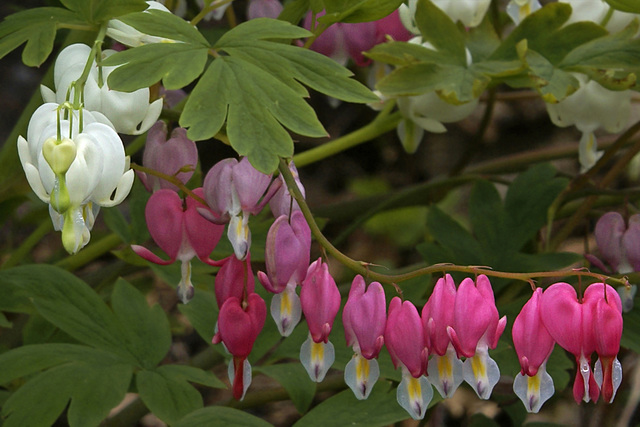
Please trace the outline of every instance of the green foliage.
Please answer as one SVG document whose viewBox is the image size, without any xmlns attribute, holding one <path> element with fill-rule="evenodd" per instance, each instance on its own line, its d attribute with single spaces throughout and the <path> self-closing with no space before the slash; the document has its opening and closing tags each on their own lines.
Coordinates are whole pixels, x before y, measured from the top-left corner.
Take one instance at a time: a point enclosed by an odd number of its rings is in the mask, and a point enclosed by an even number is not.
<svg viewBox="0 0 640 427">
<path fill-rule="evenodd" d="M 56 33 L 60 25 L 84 25 L 85 23 L 77 14 L 62 8 L 49 7 L 25 10 L 9 16 L 0 23 L 0 59 L 26 42 L 22 55 L 22 62 L 28 66 L 40 66 L 48 57 L 52 51 Z"/>
<path fill-rule="evenodd" d="M 385 17 L 398 8 L 402 2 L 401 0 L 323 0 L 327 14 L 319 20 L 326 24 L 338 22 L 352 23 L 374 21 Z"/>
<path fill-rule="evenodd" d="M 249 21 L 238 26 L 221 37 L 214 47 L 229 54 L 215 59 L 198 82 L 186 104 L 180 120 L 180 125 L 189 128 L 188 136 L 195 140 L 209 139 L 219 132 L 226 121 L 226 133 L 232 146 L 240 155 L 247 156 L 255 168 L 269 174 L 277 168 L 279 157 L 291 157 L 293 153 L 293 142 L 285 127 L 299 134 L 315 137 L 325 136 L 326 132 L 310 106 L 300 98 L 307 94 L 300 82 L 329 95 L 352 102 L 368 102 L 376 99 L 363 85 L 349 78 L 350 72 L 324 56 L 307 50 L 264 39 L 287 39 L 309 35 L 308 31 L 281 21 L 264 18 Z"/>
<path fill-rule="evenodd" d="M 613 8 L 624 12 L 635 13 L 637 14 L 640 13 L 640 5 L 637 1 L 633 0 L 603 0 L 607 3 Z"/>
<path fill-rule="evenodd" d="M 555 169 L 546 163 L 531 168 L 517 177 L 510 186 L 503 202 L 494 185 L 486 181 L 478 181 L 473 187 L 469 200 L 469 215 L 471 226 L 471 233 L 436 206 L 430 207 L 427 219 L 427 227 L 435 241 L 422 244 L 418 247 L 428 263 L 452 262 L 467 265 L 489 265 L 502 271 L 537 271 L 562 268 L 578 260 L 578 256 L 569 253 L 537 254 L 527 253 L 526 244 L 533 239 L 538 231 L 547 222 L 547 211 L 551 204 L 568 183 L 565 179 L 555 177 Z"/>
<path fill-rule="evenodd" d="M 316 383 L 310 381 L 304 367 L 299 363 L 284 363 L 264 366 L 254 369 L 255 372 L 260 372 L 278 381 L 287 391 L 298 412 L 302 414 L 306 412 L 311 404 L 316 392 Z"/>
<path fill-rule="evenodd" d="M 211 406 L 193 412 L 188 415 L 175 424 L 176 427 L 207 427 L 213 425 L 223 425 L 231 427 L 267 427 L 272 425 L 255 416 L 243 411 L 231 408 L 216 406 Z"/>
<path fill-rule="evenodd" d="M 86 22 L 93 24 L 99 24 L 128 13 L 144 11 L 148 6 L 144 0 L 61 0 L 64 6 L 73 11 L 78 13 Z"/>
</svg>

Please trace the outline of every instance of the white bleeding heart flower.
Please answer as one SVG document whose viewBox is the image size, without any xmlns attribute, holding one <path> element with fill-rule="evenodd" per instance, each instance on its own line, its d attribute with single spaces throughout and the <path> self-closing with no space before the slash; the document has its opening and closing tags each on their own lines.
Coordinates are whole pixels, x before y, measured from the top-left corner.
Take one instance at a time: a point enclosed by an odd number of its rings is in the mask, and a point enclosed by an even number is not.
<svg viewBox="0 0 640 427">
<path fill-rule="evenodd" d="M 150 90 L 146 87 L 129 93 L 109 89 L 107 82 L 108 75 L 117 67 L 98 67 L 94 61 L 85 84 L 83 104 L 85 109 L 91 111 L 98 111 L 108 118 L 117 132 L 136 135 L 144 133 L 157 121 L 162 109 L 162 99 L 149 103 Z M 61 104 L 68 100 L 73 100 L 75 90 L 72 86 L 80 77 L 87 63 L 92 51 L 89 46 L 82 44 L 74 44 L 65 48 L 59 55 L 55 63 L 54 76 L 55 92 L 45 86 L 41 86 L 42 96 L 45 102 L 51 102 Z M 116 52 L 113 50 L 106 50 L 102 52 L 103 60 Z"/>
<path fill-rule="evenodd" d="M 117 19 L 113 19 L 108 22 L 108 25 L 106 35 L 123 44 L 130 47 L 135 47 L 147 44 L 167 42 L 176 42 L 173 40 L 167 39 L 142 33 L 129 25 Z M 150 10 L 158 10 L 171 13 L 163 4 L 157 1 L 147 1 L 148 7 L 145 11 L 146 12 Z"/>
<path fill-rule="evenodd" d="M 50 213 L 55 230 L 62 230 L 62 238 L 65 249 L 74 254 L 88 243 L 92 226 L 100 207 L 109 207 L 117 205 L 129 194 L 135 174 L 129 168 L 129 159 L 125 155 L 121 139 L 105 118 L 98 113 L 66 109 L 54 103 L 45 103 L 35 111 L 28 126 L 27 139 L 20 136 L 17 141 L 19 156 L 29 184 L 39 198 L 50 205 Z"/>
<path fill-rule="evenodd" d="M 634 19 L 638 17 L 636 14 L 624 12 L 612 9 L 610 5 L 605 0 L 559 0 L 559 2 L 571 4 L 572 8 L 572 13 L 566 25 L 576 22 L 585 21 L 590 21 L 603 26 L 611 33 L 619 32 L 627 26 Z"/>
<path fill-rule="evenodd" d="M 465 27 L 476 27 L 482 22 L 492 0 L 431 0 L 431 2 L 445 13 L 454 22 L 461 21 Z M 415 16 L 418 0 L 409 0 L 406 5 L 402 4 L 399 9 L 400 17 L 402 22 L 409 31 L 416 35 L 420 34 L 419 30 L 415 22 Z"/>
</svg>

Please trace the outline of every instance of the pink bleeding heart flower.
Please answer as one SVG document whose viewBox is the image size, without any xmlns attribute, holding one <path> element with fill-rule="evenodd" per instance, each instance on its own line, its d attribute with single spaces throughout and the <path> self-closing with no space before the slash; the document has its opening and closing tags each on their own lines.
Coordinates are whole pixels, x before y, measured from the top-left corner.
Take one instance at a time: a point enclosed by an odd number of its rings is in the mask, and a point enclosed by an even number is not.
<svg viewBox="0 0 640 427">
<path fill-rule="evenodd" d="M 405 27 L 400 19 L 399 10 L 396 10 L 380 20 L 375 21 L 376 27 L 376 44 L 385 42 L 388 36 L 395 41 L 409 41 L 413 36 Z"/>
<path fill-rule="evenodd" d="M 597 266 L 607 272 L 613 271 L 622 274 L 640 270 L 640 214 L 635 214 L 630 217 L 627 225 L 621 214 L 617 212 L 608 212 L 600 218 L 596 224 L 594 233 L 599 250 L 602 257 L 612 269 L 610 270 L 596 259 L 592 256 L 588 258 Z"/>
<path fill-rule="evenodd" d="M 515 392 L 525 405 L 528 412 L 537 413 L 544 402 L 552 396 L 554 392 L 553 380 L 546 371 L 546 363 L 553 350 L 555 343 L 554 339 L 549 333 L 543 323 L 540 311 L 541 298 L 543 293 L 541 288 L 537 288 L 530 299 L 524 306 L 514 322 L 512 330 L 513 341 L 521 367 L 521 372 L 516 376 L 513 386 Z"/>
<path fill-rule="evenodd" d="M 282 11 L 283 7 L 281 3 L 277 0 L 250 0 L 250 2 L 247 11 L 247 17 L 249 20 L 264 17 L 276 19 Z"/>
<path fill-rule="evenodd" d="M 597 401 L 599 394 L 599 390 L 590 366 L 590 358 L 596 347 L 594 332 L 594 321 L 593 310 L 588 306 L 579 302 L 576 291 L 570 284 L 560 282 L 552 285 L 543 292 L 542 297 L 540 311 L 544 325 L 555 341 L 563 348 L 573 354 L 576 358 L 578 369 L 574 383 L 573 392 L 575 401 L 579 403 L 583 400 L 588 403 L 590 400 Z"/>
<path fill-rule="evenodd" d="M 265 250 L 265 259 L 267 274 L 258 271 L 258 279 L 267 290 L 276 294 L 271 300 L 271 314 L 282 336 L 289 336 L 301 318 L 301 304 L 296 292 L 297 285 L 302 283 L 306 276 L 310 258 L 311 231 L 301 211 L 294 211 L 290 218 L 284 215 L 280 216 L 273 224 L 268 232 Z"/>
<path fill-rule="evenodd" d="M 599 357 L 594 369 L 594 377 L 601 390 L 603 398 L 607 403 L 611 403 L 622 380 L 622 367 L 616 356 L 619 351 L 623 328 L 622 305 L 619 295 L 611 286 L 600 283 L 594 283 L 587 288 L 584 294 L 583 305 L 590 308 L 593 318 L 595 349 Z"/>
<path fill-rule="evenodd" d="M 255 290 L 255 283 L 250 261 L 250 255 L 243 261 L 238 260 L 234 254 L 218 262 L 222 264 L 220 269 L 216 275 L 214 285 L 215 289 L 216 301 L 220 310 L 228 298 L 235 297 L 242 301 Z M 216 323 L 215 333 L 211 343 L 217 344 L 222 341 L 219 332 L 218 326 Z"/>
<path fill-rule="evenodd" d="M 148 261 L 162 265 L 168 265 L 179 259 L 182 263 L 182 279 L 178 287 L 178 294 L 184 303 L 188 302 L 193 296 L 193 286 L 190 279 L 191 275 L 191 260 L 195 255 L 203 262 L 215 266 L 220 265 L 218 261 L 211 260 L 209 256 L 218 243 L 224 230 L 223 226 L 214 224 L 204 219 L 199 213 L 197 209 L 207 209 L 203 205 L 190 197 L 186 198 L 186 204 L 173 190 L 161 189 L 152 194 L 147 203 L 145 210 L 145 217 L 150 234 L 156 243 L 171 259 L 163 260 L 148 249 L 138 245 L 132 245 L 133 251 Z M 193 190 L 194 194 L 202 197 L 202 188 Z"/>
<path fill-rule="evenodd" d="M 458 357 L 449 337 L 448 328 L 454 325 L 454 312 L 453 308 L 455 304 L 456 292 L 455 284 L 452 277 L 448 274 L 438 280 L 429 299 L 423 308 L 421 315 L 425 336 L 425 341 L 433 356 L 432 361 L 428 366 L 428 375 L 431 382 L 444 398 L 451 397 L 463 381 L 462 370 L 462 362 Z"/>
<path fill-rule="evenodd" d="M 355 354 L 345 367 L 345 381 L 359 400 L 366 399 L 370 393 L 379 376 L 379 367 L 376 359 L 384 343 L 384 335 L 386 324 L 386 305 L 384 291 L 380 283 L 376 282 L 371 283 L 366 291 L 365 281 L 361 275 L 357 275 L 353 280 L 348 299 L 344 307 L 342 317 L 347 345 L 353 347 Z"/>
<path fill-rule="evenodd" d="M 266 305 L 263 299 L 257 294 L 251 292 L 244 301 L 234 297 L 230 297 L 224 303 L 220 311 L 218 319 L 219 334 L 228 351 L 233 355 L 233 361 L 229 368 L 229 376 L 233 386 L 233 394 L 235 399 L 242 400 L 251 380 L 251 368 L 247 358 L 251 351 L 257 337 L 264 325 L 266 318 Z"/>
<path fill-rule="evenodd" d="M 265 194 L 271 180 L 270 176 L 255 170 L 246 157 L 239 162 L 233 158 L 225 159 L 215 164 L 207 174 L 203 183 L 204 196 L 210 208 L 217 216 L 212 216 L 205 210 L 200 210 L 201 214 L 211 221 L 216 222 L 229 222 L 228 232 L 227 234 L 236 255 L 241 260 L 245 258 L 251 246 L 251 235 L 248 225 L 249 215 L 255 215 L 261 211 L 263 207 L 269 200 L 272 194 Z"/>
<path fill-rule="evenodd" d="M 359 66 L 367 66 L 371 61 L 363 56 L 362 52 L 369 50 L 376 44 L 376 22 L 363 22 L 361 23 L 335 23 L 318 36 L 311 46 L 311 49 L 326 56 L 330 57 L 340 64 L 345 65 L 350 58 Z M 308 29 L 312 29 L 312 22 L 313 16 L 309 12 L 304 21 L 304 27 Z M 316 15 L 317 18 L 325 15 L 324 11 Z M 315 23 L 314 27 L 319 24 Z"/>
<path fill-rule="evenodd" d="M 488 399 L 494 386 L 498 382 L 500 374 L 496 362 L 488 356 L 488 348 L 494 349 L 497 345 L 498 340 L 506 326 L 506 316 L 499 319 L 499 315 L 496 307 L 492 288 L 489 279 L 484 274 L 477 277 L 476 283 L 470 278 L 464 279 L 457 290 L 454 308 L 454 322 L 453 327 L 448 327 L 447 330 L 452 343 L 459 357 L 463 356 L 467 358 L 463 363 L 463 379 L 472 386 L 480 398 Z"/>
<path fill-rule="evenodd" d="M 336 315 L 340 307 L 341 297 L 335 282 L 328 270 L 328 265 L 319 258 L 310 265 L 302 285 L 300 296 L 301 307 L 307 321 L 309 329 L 309 338 L 302 344 L 300 359 L 312 380 L 319 382 L 323 380 L 329 368 L 333 363 L 335 358 L 334 348 L 328 339 Z"/>
<path fill-rule="evenodd" d="M 402 380 L 397 389 L 397 402 L 415 419 L 422 419 L 433 396 L 432 387 L 425 376 L 429 351 L 425 341 L 422 321 L 415 306 L 409 301 L 402 302 L 399 297 L 394 297 L 390 304 L 384 338 L 387 347 L 395 367 L 402 366 Z"/>
<path fill-rule="evenodd" d="M 149 129 L 143 157 L 143 166 L 158 171 L 170 176 L 174 176 L 184 184 L 188 182 L 194 172 L 198 159 L 198 154 L 195 142 L 188 139 L 184 128 L 177 128 L 172 131 L 171 137 L 167 140 L 167 127 L 164 121 L 158 121 Z M 148 175 L 143 172 L 138 172 L 139 177 L 147 190 L 151 192 L 161 189 L 170 189 L 178 192 L 178 187 L 168 181 L 152 175 Z M 192 169 L 188 171 L 180 171 L 186 167 Z"/>
</svg>

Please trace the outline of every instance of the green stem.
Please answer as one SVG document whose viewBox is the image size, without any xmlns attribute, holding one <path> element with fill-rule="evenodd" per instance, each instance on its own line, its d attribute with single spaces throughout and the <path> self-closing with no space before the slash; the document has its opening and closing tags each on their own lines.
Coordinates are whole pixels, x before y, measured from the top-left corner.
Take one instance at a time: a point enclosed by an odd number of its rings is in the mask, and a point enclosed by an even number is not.
<svg viewBox="0 0 640 427">
<path fill-rule="evenodd" d="M 560 245 L 586 217 L 598 198 L 597 194 L 586 198 L 582 204 L 569 219 L 555 236 L 549 241 L 547 249 L 554 252 Z M 640 140 L 638 140 L 618 159 L 605 175 L 598 186 L 601 189 L 605 188 L 612 184 L 619 174 L 623 173 L 626 167 L 636 154 L 640 152 Z M 608 149 L 592 169 L 598 170 L 604 167 L 617 151 L 625 145 L 636 133 L 640 131 L 640 120 L 621 135 L 609 149 Z M 588 183 L 595 172 L 590 170 L 584 176 L 571 186 L 570 190 L 575 191 L 584 187 Z M 563 193 L 559 197 L 565 198 L 567 194 Z"/>
<path fill-rule="evenodd" d="M 58 262 L 55 265 L 70 271 L 74 271 L 86 265 L 95 259 L 103 255 L 118 246 L 122 241 L 117 234 L 113 233 L 108 235 L 94 243 L 87 246 L 81 251 Z"/>
<path fill-rule="evenodd" d="M 140 171 L 150 175 L 156 176 L 169 182 L 176 186 L 186 194 L 190 197 L 203 205 L 208 206 L 207 202 L 185 186 L 179 179 L 174 176 L 168 175 L 153 169 L 138 165 L 134 163 L 135 164 L 131 164 L 131 169 Z"/>
<path fill-rule="evenodd" d="M 84 101 L 84 89 L 86 82 L 94 63 L 98 64 L 101 59 L 97 57 L 101 51 L 101 46 L 106 35 L 107 25 L 105 22 L 100 28 L 92 47 L 91 51 L 81 75 L 73 84 L 75 86 L 73 104 L 74 109 L 80 109 L 81 105 Z"/>
<path fill-rule="evenodd" d="M 488 276 L 520 280 L 533 284 L 533 277 L 563 277 L 568 276 L 591 277 L 604 282 L 608 280 L 619 284 L 628 285 L 628 280 L 624 277 L 620 279 L 578 269 L 524 273 L 517 273 L 496 271 L 484 266 L 462 266 L 451 264 L 438 264 L 414 270 L 403 274 L 389 275 L 371 271 L 371 264 L 366 262 L 354 260 L 342 253 L 323 235 L 314 218 L 305 200 L 297 186 L 285 160 L 281 158 L 279 170 L 288 187 L 290 193 L 297 201 L 314 237 L 327 252 L 348 268 L 372 281 L 376 281 L 394 286 L 398 283 L 415 278 L 436 273 L 455 272 L 462 272 L 474 275 L 484 274 Z"/>
<path fill-rule="evenodd" d="M 44 220 L 22 243 L 0 267 L 3 269 L 12 267 L 20 263 L 40 241 L 47 234 L 53 229 L 51 221 Z"/>
<path fill-rule="evenodd" d="M 388 115 L 380 115 L 369 124 L 353 132 L 309 150 L 305 151 L 294 156 L 294 164 L 299 168 L 326 158 L 373 139 L 395 128 L 403 116 L 399 112 Z"/>
</svg>

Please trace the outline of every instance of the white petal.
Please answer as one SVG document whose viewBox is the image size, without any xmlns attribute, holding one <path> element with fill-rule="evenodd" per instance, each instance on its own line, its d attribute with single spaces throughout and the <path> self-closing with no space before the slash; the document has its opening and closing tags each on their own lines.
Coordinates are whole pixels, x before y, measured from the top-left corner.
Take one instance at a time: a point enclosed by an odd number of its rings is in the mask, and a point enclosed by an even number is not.
<svg viewBox="0 0 640 427">
<path fill-rule="evenodd" d="M 367 399 L 372 389 L 379 377 L 379 367 L 376 359 L 369 360 L 358 354 L 354 354 L 350 361 L 346 365 L 344 373 L 345 382 L 351 389 L 358 400 L 362 400 Z"/>
<path fill-rule="evenodd" d="M 310 377 L 312 381 L 321 382 L 325 376 L 335 359 L 335 352 L 333 344 L 331 342 L 323 343 L 325 342 L 315 343 L 312 339 L 310 333 L 307 340 L 302 344 L 300 354 L 300 360 Z"/>
<path fill-rule="evenodd" d="M 446 354 L 442 356 L 435 354 L 429 362 L 427 371 L 429 380 L 440 394 L 444 398 L 451 398 L 463 380 L 462 371 L 463 362 L 457 356 L 451 344 L 450 344 Z"/>
<path fill-rule="evenodd" d="M 619 361 L 616 356 L 613 362 L 612 378 L 613 392 L 611 399 L 608 403 L 612 403 L 614 399 L 622 380 L 622 367 Z M 598 358 L 594 367 L 593 375 L 596 382 L 601 389 L 603 380 L 603 373 L 602 364 L 600 358 Z"/>
<path fill-rule="evenodd" d="M 531 377 L 518 373 L 514 380 L 513 387 L 514 391 L 523 403 L 528 412 L 533 413 L 538 413 L 544 403 L 553 396 L 555 390 L 552 378 L 546 371 L 546 364 L 542 364 L 538 370 L 537 374 L 533 377 Z"/>
<path fill-rule="evenodd" d="M 280 333 L 284 337 L 289 336 L 295 327 L 300 321 L 302 313 L 300 299 L 296 293 L 295 284 L 292 286 L 287 286 L 283 292 L 274 295 L 271 301 L 270 308 L 271 315 L 275 322 Z"/>
<path fill-rule="evenodd" d="M 251 235 L 248 223 L 249 215 L 247 214 L 232 216 L 229 223 L 227 233 L 228 238 L 234 250 L 235 256 L 240 260 L 244 260 L 249 252 L 251 244 Z"/>
<path fill-rule="evenodd" d="M 493 389 L 499 380 L 500 374 L 499 369 L 495 361 L 490 357 L 486 348 L 479 348 L 475 356 L 466 359 L 463 363 L 463 378 L 474 390 L 481 399 L 489 399 Z"/>
<path fill-rule="evenodd" d="M 104 156 L 102 148 L 95 140 L 92 136 L 85 134 L 80 134 L 75 139 L 77 150 L 76 158 L 65 175 L 70 198 L 72 203 L 77 206 L 88 202 L 93 192 L 97 186 L 102 175 Z"/>
<path fill-rule="evenodd" d="M 412 377 L 408 370 L 403 369 L 403 377 L 397 389 L 397 401 L 410 415 L 413 419 L 418 420 L 423 419 L 427 409 L 433 397 L 433 390 L 430 383 L 424 375 L 418 378 Z"/>
<path fill-rule="evenodd" d="M 252 373 L 251 366 L 248 360 L 246 358 L 243 362 L 243 394 L 239 400 L 242 401 L 246 393 L 246 392 L 252 381 Z M 235 383 L 234 382 L 235 376 L 235 365 L 233 359 L 230 359 L 228 367 L 228 376 L 231 384 Z"/>
</svg>

